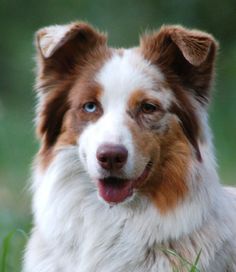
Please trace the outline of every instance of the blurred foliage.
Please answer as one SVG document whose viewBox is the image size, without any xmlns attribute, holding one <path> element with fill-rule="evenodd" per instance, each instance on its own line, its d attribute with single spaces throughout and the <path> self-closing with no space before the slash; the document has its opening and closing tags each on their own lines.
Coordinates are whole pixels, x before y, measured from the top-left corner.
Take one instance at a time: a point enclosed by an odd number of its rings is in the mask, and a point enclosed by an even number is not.
<svg viewBox="0 0 236 272">
<path fill-rule="evenodd" d="M 30 174 L 30 166 L 33 156 L 37 149 L 37 142 L 34 137 L 33 119 L 34 113 L 34 94 L 32 90 L 34 82 L 34 54 L 33 37 L 36 30 L 46 25 L 67 23 L 76 20 L 84 20 L 109 33 L 109 44 L 118 47 L 126 47 L 138 44 L 139 34 L 147 29 L 159 28 L 163 24 L 179 24 L 208 31 L 216 37 L 220 43 L 220 53 L 218 58 L 216 84 L 215 83 L 214 101 L 210 108 L 210 119 L 213 129 L 221 178 L 228 184 L 235 184 L 236 118 L 236 93 L 235 89 L 236 81 L 236 37 L 235 33 L 236 19 L 236 5 L 235 0 L 227 0 L 223 1 L 217 0 L 167 0 L 122 0 L 118 1 L 108 0 L 50 0 L 32 1 L 1 0 L 0 5 L 0 137 L 0 239 L 4 237 L 8 232 L 18 228 L 29 230 L 30 203 L 27 191 L 27 185 Z M 23 241 L 18 241 L 17 236 L 12 246 L 16 250 L 9 261 L 12 271 L 19 271 L 18 267 L 20 256 L 19 249 Z"/>
</svg>

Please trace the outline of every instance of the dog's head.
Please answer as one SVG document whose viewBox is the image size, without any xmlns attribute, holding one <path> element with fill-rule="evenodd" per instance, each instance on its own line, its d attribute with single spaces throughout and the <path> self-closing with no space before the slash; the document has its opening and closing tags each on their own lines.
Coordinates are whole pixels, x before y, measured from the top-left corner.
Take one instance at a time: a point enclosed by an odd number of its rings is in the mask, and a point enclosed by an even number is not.
<svg viewBox="0 0 236 272">
<path fill-rule="evenodd" d="M 38 69 L 37 88 L 39 99 L 37 118 L 37 131 L 42 144 L 39 156 L 42 170 L 47 168 L 59 149 L 71 146 L 77 147 L 81 163 L 95 185 L 101 198 L 109 203 L 118 203 L 143 195 L 150 197 L 162 211 L 172 207 L 188 193 L 188 170 L 192 161 L 198 164 L 205 163 L 200 149 L 205 140 L 200 117 L 206 110 L 210 94 L 209 90 L 212 79 L 217 44 L 211 35 L 198 31 L 185 29 L 179 26 L 164 26 L 158 32 L 142 35 L 139 47 L 128 49 L 115 49 L 107 47 L 106 36 L 84 23 L 73 23 L 65 26 L 54 26 L 41 29 L 36 36 L 38 55 Z"/>
</svg>

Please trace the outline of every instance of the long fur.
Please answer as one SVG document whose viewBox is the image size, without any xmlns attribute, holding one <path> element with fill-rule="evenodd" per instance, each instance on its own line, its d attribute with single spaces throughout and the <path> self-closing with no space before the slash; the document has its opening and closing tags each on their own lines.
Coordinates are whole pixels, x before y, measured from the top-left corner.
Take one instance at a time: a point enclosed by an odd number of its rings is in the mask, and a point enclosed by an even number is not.
<svg viewBox="0 0 236 272">
<path fill-rule="evenodd" d="M 85 24 L 80 23 L 63 27 L 58 26 L 41 30 L 37 35 L 40 40 L 38 49 L 40 54 L 38 83 L 40 100 L 37 112 L 38 135 L 41 141 L 41 149 L 35 161 L 32 187 L 33 199 L 34 228 L 26 250 L 24 261 L 24 272 L 140 272 L 170 272 L 177 268 L 181 271 L 189 271 L 189 265 L 183 265 L 180 258 L 170 253 L 171 250 L 192 264 L 201 251 L 198 267 L 200 271 L 213 272 L 236 272 L 236 196 L 235 189 L 225 188 L 220 185 L 218 178 L 211 134 L 208 124 L 206 106 L 212 68 L 214 40 L 210 35 L 177 27 L 167 27 L 142 39 L 140 49 L 110 51 L 104 44 L 104 36 Z M 107 203 L 99 193 L 95 180 L 98 176 L 109 174 L 100 169 L 96 161 L 96 150 L 103 142 L 122 143 L 129 150 L 129 158 L 120 175 L 130 178 L 139 176 L 150 157 L 155 157 L 151 174 L 143 187 L 135 188 L 132 196 L 121 203 Z M 146 90 L 151 99 L 160 102 L 162 110 L 157 113 L 158 127 L 153 125 L 153 116 L 135 120 L 135 113 L 127 112 L 124 107 L 127 103 L 131 104 L 147 92 L 140 93 L 140 89 Z M 87 120 L 76 103 L 83 100 L 87 93 L 82 93 L 91 82 L 91 76 L 99 87 L 93 85 L 88 92 L 100 99 L 103 111 Z M 168 35 L 175 45 L 167 50 L 160 47 Z M 187 79 L 178 66 L 192 68 L 188 75 L 192 79 Z M 57 64 L 63 58 L 65 72 L 60 78 L 61 68 Z M 81 51 L 72 58 L 75 48 L 73 43 L 78 43 Z M 204 71 L 204 83 L 198 82 L 197 78 Z M 165 53 L 169 59 L 166 64 L 160 59 Z M 80 43 L 80 39 L 89 49 L 89 55 Z M 84 64 L 83 75 L 75 80 Z M 82 61 L 80 54 L 86 55 Z M 195 128 L 191 128 L 191 119 Z M 72 115 L 76 108 L 77 115 Z M 94 39 L 97 45 L 94 50 Z M 158 91 L 154 91 L 158 83 Z M 189 44 L 194 47 L 189 50 Z"/>
</svg>

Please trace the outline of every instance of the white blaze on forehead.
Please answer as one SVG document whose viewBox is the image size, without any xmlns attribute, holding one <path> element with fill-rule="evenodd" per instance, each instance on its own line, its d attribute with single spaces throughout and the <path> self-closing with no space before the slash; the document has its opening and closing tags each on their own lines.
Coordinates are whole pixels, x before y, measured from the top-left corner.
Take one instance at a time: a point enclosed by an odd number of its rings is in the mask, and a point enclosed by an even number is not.
<svg viewBox="0 0 236 272">
<path fill-rule="evenodd" d="M 96 79 L 101 86 L 103 87 L 104 91 L 102 98 L 102 103 L 105 111 L 109 108 L 115 107 L 126 106 L 128 98 L 129 98 L 132 92 L 139 90 L 148 90 L 146 91 L 156 90 L 158 82 L 162 82 L 164 80 L 164 76 L 156 66 L 152 65 L 146 60 L 134 49 L 127 49 L 121 54 L 115 53 L 111 59 L 107 62 L 97 75 Z"/>
</svg>

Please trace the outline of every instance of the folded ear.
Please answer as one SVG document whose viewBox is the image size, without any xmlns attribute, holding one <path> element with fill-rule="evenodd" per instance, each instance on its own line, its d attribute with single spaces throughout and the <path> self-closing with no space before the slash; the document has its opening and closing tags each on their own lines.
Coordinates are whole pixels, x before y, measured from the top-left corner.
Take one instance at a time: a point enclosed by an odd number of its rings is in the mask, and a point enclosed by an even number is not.
<svg viewBox="0 0 236 272">
<path fill-rule="evenodd" d="M 214 70 L 214 64 L 216 52 L 218 45 L 214 38 L 210 35 L 204 32 L 186 29 L 180 26 L 164 26 L 157 32 L 145 36 L 141 38 L 141 50 L 145 58 L 158 65 L 167 78 L 171 78 L 172 81 L 175 80 L 179 82 L 185 87 L 190 90 L 192 90 L 198 100 L 202 103 L 206 103 L 209 98 L 209 92 Z"/>
<path fill-rule="evenodd" d="M 91 50 L 98 46 L 106 44 L 106 37 L 104 34 L 100 33 L 94 29 L 89 25 L 85 23 L 76 22 L 66 25 L 58 25 L 46 27 L 39 30 L 36 34 L 36 46 L 38 50 L 38 56 L 39 54 L 41 68 L 48 71 L 52 70 L 65 73 L 69 73 L 76 63 L 84 58 L 86 58 L 86 54 Z"/>
</svg>

